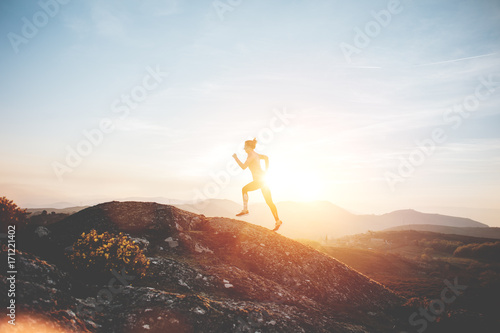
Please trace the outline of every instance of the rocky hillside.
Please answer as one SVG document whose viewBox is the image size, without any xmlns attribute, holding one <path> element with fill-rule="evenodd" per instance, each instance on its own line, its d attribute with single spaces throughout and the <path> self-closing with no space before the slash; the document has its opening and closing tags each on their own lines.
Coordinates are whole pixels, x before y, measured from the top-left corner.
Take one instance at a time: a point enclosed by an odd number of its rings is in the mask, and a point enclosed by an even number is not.
<svg viewBox="0 0 500 333">
<path fill-rule="evenodd" d="M 19 237 L 18 270 L 18 320 L 26 325 L 47 325 L 71 332 L 307 332 L 395 332 L 400 330 L 400 321 L 395 314 L 404 300 L 383 286 L 327 255 L 261 227 L 244 222 L 225 218 L 207 218 L 166 205 L 138 202 L 110 202 L 88 208 L 52 225 L 24 231 Z M 122 231 L 130 235 L 141 247 L 151 262 L 148 275 L 142 279 L 122 275 L 110 276 L 108 281 L 98 283 L 85 281 L 72 271 L 64 254 L 71 250 L 71 245 L 82 233 L 92 230 L 117 232 Z M 7 294 L 7 283 L 4 277 L 0 286 L 2 294 Z"/>
</svg>

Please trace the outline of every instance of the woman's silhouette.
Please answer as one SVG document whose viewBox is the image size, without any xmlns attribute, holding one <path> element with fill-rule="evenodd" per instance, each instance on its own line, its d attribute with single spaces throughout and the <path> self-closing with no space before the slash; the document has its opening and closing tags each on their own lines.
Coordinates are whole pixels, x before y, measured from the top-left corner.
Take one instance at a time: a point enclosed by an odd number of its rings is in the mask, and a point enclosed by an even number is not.
<svg viewBox="0 0 500 333">
<path fill-rule="evenodd" d="M 254 139 L 245 141 L 245 145 L 244 149 L 248 155 L 246 160 L 243 164 L 239 159 L 235 153 L 233 157 L 241 168 L 244 169 L 249 168 L 252 174 L 253 181 L 246 185 L 242 188 L 243 204 L 244 206 L 242 211 L 235 216 L 240 216 L 248 214 L 248 192 L 260 189 L 264 197 L 267 204 L 271 210 L 275 220 L 275 227 L 272 231 L 277 231 L 283 222 L 279 219 L 276 207 L 272 200 L 271 192 L 264 179 L 265 173 L 268 169 L 269 165 L 269 158 L 265 155 L 259 154 L 254 151 L 257 142 L 255 138 Z M 261 167 L 260 161 L 262 158 L 265 162 L 265 172 Z"/>
</svg>

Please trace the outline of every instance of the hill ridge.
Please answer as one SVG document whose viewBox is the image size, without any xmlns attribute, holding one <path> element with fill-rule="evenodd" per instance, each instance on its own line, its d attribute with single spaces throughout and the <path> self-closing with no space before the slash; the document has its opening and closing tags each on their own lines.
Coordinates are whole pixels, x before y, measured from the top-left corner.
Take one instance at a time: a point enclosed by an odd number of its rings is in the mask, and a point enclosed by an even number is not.
<svg viewBox="0 0 500 333">
<path fill-rule="evenodd" d="M 137 317 L 131 318 L 126 314 L 141 312 L 146 306 L 165 315 L 165 304 L 159 300 L 175 299 L 163 292 L 181 295 L 187 303 L 179 303 L 169 310 L 181 314 L 185 324 L 193 329 L 200 328 L 207 332 L 219 332 L 222 326 L 234 331 L 240 319 L 249 324 L 249 315 L 257 318 L 249 326 L 267 331 L 288 332 L 296 331 L 323 332 L 334 330 L 340 332 L 366 331 L 375 332 L 385 332 L 396 325 L 397 319 L 390 314 L 390 309 L 400 306 L 404 300 L 386 287 L 327 255 L 262 227 L 242 221 L 226 218 L 209 218 L 182 210 L 173 206 L 141 202 L 118 202 L 114 201 L 92 206 L 47 227 L 48 235 L 37 240 L 35 234 L 31 243 L 41 257 L 63 269 L 64 258 L 55 254 L 65 252 L 81 233 L 95 229 L 99 232 L 126 232 L 138 242 L 145 245 L 144 250 L 151 262 L 150 274 L 136 286 L 129 287 L 115 297 L 108 313 L 103 314 L 104 319 L 95 323 L 111 331 L 120 331 L 119 325 L 136 327 L 142 321 Z M 201 294 L 212 307 L 202 308 L 196 299 Z M 224 313 L 223 317 L 215 315 L 217 311 Z M 117 322 L 110 324 L 106 319 L 112 319 Z M 246 309 L 242 313 L 238 308 Z"/>
</svg>

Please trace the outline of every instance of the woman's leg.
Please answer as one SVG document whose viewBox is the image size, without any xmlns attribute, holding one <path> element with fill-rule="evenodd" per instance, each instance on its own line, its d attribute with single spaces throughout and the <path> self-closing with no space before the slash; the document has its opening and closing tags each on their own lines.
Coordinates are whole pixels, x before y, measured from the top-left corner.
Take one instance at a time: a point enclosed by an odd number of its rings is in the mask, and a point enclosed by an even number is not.
<svg viewBox="0 0 500 333">
<path fill-rule="evenodd" d="M 249 191 L 253 191 L 259 189 L 261 185 L 260 182 L 254 181 L 251 182 L 243 187 L 242 189 L 243 205 L 244 206 L 243 211 L 248 211 L 248 193 Z"/>
<path fill-rule="evenodd" d="M 265 185 L 261 187 L 261 190 L 267 204 L 271 210 L 272 213 L 276 222 L 277 221 L 279 220 L 277 209 L 272 199 L 271 192 L 268 186 L 266 185 Z"/>
</svg>

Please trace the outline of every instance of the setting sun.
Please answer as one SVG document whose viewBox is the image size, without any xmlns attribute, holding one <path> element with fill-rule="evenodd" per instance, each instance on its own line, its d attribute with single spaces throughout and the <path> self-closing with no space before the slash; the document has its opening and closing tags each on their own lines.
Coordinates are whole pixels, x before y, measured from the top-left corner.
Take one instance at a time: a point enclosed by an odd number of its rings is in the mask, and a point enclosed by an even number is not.
<svg viewBox="0 0 500 333">
<path fill-rule="evenodd" d="M 323 187 L 322 182 L 319 175 L 309 172 L 301 170 L 295 170 L 291 169 L 285 170 L 282 169 L 278 171 L 270 169 L 266 176 L 266 181 L 270 187 L 277 196 L 289 199 L 305 201 L 316 200 L 321 198 Z"/>
</svg>

